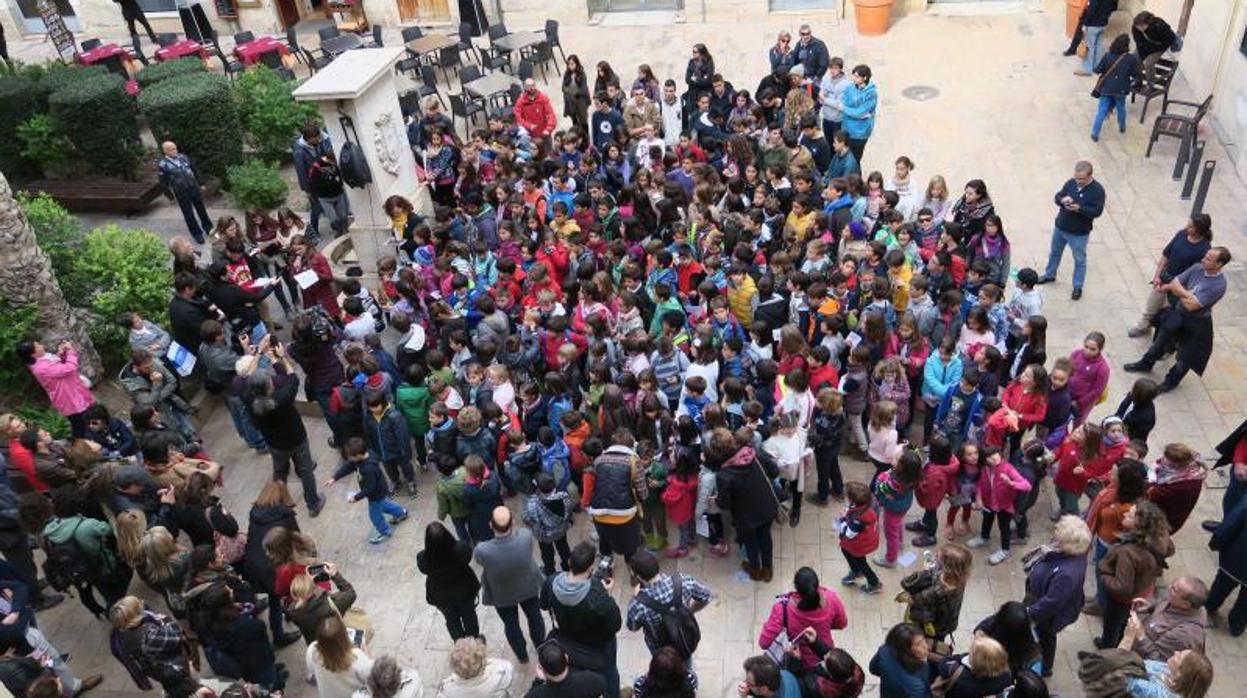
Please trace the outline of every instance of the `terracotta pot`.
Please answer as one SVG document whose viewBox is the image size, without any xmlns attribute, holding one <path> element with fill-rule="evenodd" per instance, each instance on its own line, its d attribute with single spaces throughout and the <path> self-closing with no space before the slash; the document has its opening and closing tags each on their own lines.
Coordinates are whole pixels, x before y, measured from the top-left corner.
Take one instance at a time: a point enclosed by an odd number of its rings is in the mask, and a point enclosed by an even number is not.
<svg viewBox="0 0 1247 698">
<path fill-rule="evenodd" d="M 1065 32 L 1067 37 L 1072 37 L 1077 27 L 1081 15 L 1087 4 L 1087 0 L 1066 0 L 1066 21 Z"/>
<path fill-rule="evenodd" d="M 884 34 L 888 28 L 893 0 L 854 0 L 855 16 L 855 23 L 859 34 L 871 36 Z"/>
</svg>

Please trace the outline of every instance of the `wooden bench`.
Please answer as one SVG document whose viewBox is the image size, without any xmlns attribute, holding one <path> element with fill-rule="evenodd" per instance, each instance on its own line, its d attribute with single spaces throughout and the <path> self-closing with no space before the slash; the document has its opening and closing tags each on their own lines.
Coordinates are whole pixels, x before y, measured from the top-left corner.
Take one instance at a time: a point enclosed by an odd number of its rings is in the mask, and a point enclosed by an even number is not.
<svg viewBox="0 0 1247 698">
<path fill-rule="evenodd" d="M 31 192 L 43 192 L 52 197 L 71 212 L 94 212 L 132 215 L 142 212 L 158 197 L 163 193 L 163 188 L 157 181 L 142 181 L 130 182 L 112 179 L 89 179 L 85 180 L 41 180 L 30 182 L 25 188 Z"/>
</svg>

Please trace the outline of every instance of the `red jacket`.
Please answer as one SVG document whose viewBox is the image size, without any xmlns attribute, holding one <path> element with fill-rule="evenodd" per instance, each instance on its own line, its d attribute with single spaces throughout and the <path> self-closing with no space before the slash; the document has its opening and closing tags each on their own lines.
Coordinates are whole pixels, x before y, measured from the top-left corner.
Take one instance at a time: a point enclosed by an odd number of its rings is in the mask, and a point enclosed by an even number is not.
<svg viewBox="0 0 1247 698">
<path fill-rule="evenodd" d="M 37 492 L 46 493 L 50 487 L 42 481 L 37 474 L 33 452 L 25 447 L 16 438 L 9 441 L 9 464 L 22 472 L 30 486 Z"/>
<path fill-rule="evenodd" d="M 852 555 L 863 557 L 877 550 L 879 543 L 878 519 L 876 513 L 870 505 L 856 507 L 852 507 L 845 514 L 846 521 L 858 521 L 862 526 L 861 530 L 854 538 L 849 538 L 842 534 L 839 539 L 841 549 Z"/>
<path fill-rule="evenodd" d="M 839 374 L 834 363 L 829 363 L 819 368 L 812 371 L 809 378 L 810 391 L 816 394 L 821 387 L 826 387 L 837 388 L 839 384 Z"/>
<path fill-rule="evenodd" d="M 561 241 L 551 245 L 544 245 L 540 248 L 535 256 L 536 261 L 543 264 L 546 268 L 550 278 L 559 289 L 559 295 L 561 299 L 561 286 L 569 266 L 569 254 L 565 245 Z"/>
<path fill-rule="evenodd" d="M 912 339 L 908 343 L 907 355 L 903 359 L 908 377 L 912 379 L 922 376 L 926 360 L 930 352 L 930 344 L 920 336 Z M 882 355 L 886 358 L 894 356 L 901 356 L 903 343 L 899 335 L 895 333 L 889 336 Z"/>
<path fill-rule="evenodd" d="M 1058 469 L 1052 480 L 1055 485 L 1066 491 L 1080 494 L 1084 491 L 1089 480 L 1105 478 L 1113 466 L 1123 455 L 1127 445 L 1125 441 L 1114 446 L 1102 445 L 1097 456 L 1086 463 L 1080 463 L 1080 445 L 1071 437 L 1066 438 L 1057 451 L 1056 458 Z M 1081 464 L 1085 471 L 1080 475 L 1074 474 L 1073 469 Z"/>
<path fill-rule="evenodd" d="M 953 455 L 948 464 L 940 464 L 929 462 L 924 467 L 921 478 L 916 490 L 916 498 L 919 505 L 925 510 L 937 510 L 946 496 L 953 493 L 956 486 L 956 476 L 959 470 L 959 460 Z"/>
<path fill-rule="evenodd" d="M 552 133 L 556 125 L 557 117 L 549 99 L 544 93 L 537 91 L 534 96 L 524 92 L 516 102 L 514 112 L 517 123 L 528 131 L 533 138 L 544 138 Z"/>
<path fill-rule="evenodd" d="M 666 488 L 662 495 L 667 517 L 676 525 L 681 525 L 692 521 L 696 502 L 699 482 L 698 474 L 687 476 L 673 475 L 667 478 Z"/>
<path fill-rule="evenodd" d="M 1044 419 L 1047 408 L 1047 395 L 1046 391 L 1025 392 L 1020 381 L 1013 381 L 1006 388 L 1001 399 L 1004 406 L 1018 413 L 1019 419 L 1019 431 L 1024 432 L 1030 427 Z"/>
</svg>

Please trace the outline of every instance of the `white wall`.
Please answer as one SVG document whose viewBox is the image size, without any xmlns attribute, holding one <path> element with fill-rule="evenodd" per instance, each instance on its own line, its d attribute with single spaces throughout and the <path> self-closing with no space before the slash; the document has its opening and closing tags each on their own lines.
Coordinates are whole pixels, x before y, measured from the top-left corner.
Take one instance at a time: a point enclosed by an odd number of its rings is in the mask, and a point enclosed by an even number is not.
<svg viewBox="0 0 1247 698">
<path fill-rule="evenodd" d="M 1177 91 L 1176 98 L 1200 101 L 1210 94 L 1214 95 L 1210 124 L 1215 134 L 1224 144 L 1240 176 L 1247 178 L 1247 158 L 1243 150 L 1247 145 L 1247 57 L 1238 50 L 1247 22 L 1247 0 L 1195 0 L 1183 48 L 1180 57 L 1180 71 L 1186 87 Z M 1171 21 L 1176 22 L 1176 13 Z"/>
</svg>

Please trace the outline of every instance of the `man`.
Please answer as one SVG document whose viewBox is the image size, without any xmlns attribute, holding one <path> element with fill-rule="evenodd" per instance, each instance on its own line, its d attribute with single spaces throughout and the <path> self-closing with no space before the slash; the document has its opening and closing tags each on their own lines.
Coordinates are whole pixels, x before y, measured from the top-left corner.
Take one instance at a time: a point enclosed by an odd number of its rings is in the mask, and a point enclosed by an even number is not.
<svg viewBox="0 0 1247 698">
<path fill-rule="evenodd" d="M 821 112 L 822 126 L 825 137 L 829 143 L 833 141 L 835 133 L 840 130 L 843 115 L 842 108 L 842 102 L 844 93 L 852 81 L 843 73 L 843 59 L 837 56 L 830 59 L 828 70 L 821 79 L 819 85 L 819 99 L 822 105 Z"/>
<path fill-rule="evenodd" d="M 764 654 L 746 659 L 743 665 L 745 677 L 738 687 L 738 695 L 743 696 L 755 696 L 761 698 L 801 698 L 802 694 L 800 683 L 794 674 L 785 669 L 781 669 L 771 658 Z"/>
<path fill-rule="evenodd" d="M 872 72 L 869 66 L 862 64 L 853 67 L 850 78 L 852 84 L 846 87 L 840 104 L 842 113 L 842 127 L 848 138 L 848 145 L 859 165 L 863 162 L 864 147 L 873 131 L 878 103 L 877 85 L 872 82 Z"/>
<path fill-rule="evenodd" d="M 268 455 L 268 449 L 261 434 L 256 428 L 245 406 L 241 390 L 236 390 L 235 386 L 242 388 L 238 368 L 242 367 L 247 375 L 253 372 L 270 346 L 272 335 L 266 335 L 257 346 L 252 346 L 245 336 L 240 336 L 247 348 L 247 356 L 240 356 L 226 343 L 223 324 L 210 318 L 202 323 L 200 330 L 202 342 L 198 350 L 199 361 L 203 363 L 205 371 L 204 388 L 208 393 L 221 396 L 227 406 L 237 432 L 247 445 L 261 455 Z"/>
<path fill-rule="evenodd" d="M 113 0 L 121 6 L 123 18 L 127 25 L 133 43 L 137 46 L 138 36 L 135 23 L 141 24 L 146 31 L 150 41 L 154 44 L 158 43 L 157 37 L 147 19 L 143 9 L 136 0 Z"/>
<path fill-rule="evenodd" d="M 1065 247 L 1069 245 L 1074 261 L 1072 300 L 1080 300 L 1086 273 L 1086 256 L 1088 240 L 1095 219 L 1103 213 L 1106 196 L 1103 186 L 1093 179 L 1093 165 L 1087 161 L 1080 161 L 1075 164 L 1074 174 L 1054 196 L 1054 201 L 1059 208 L 1052 236 L 1048 261 L 1044 275 L 1037 283 L 1043 285 L 1054 281 Z"/>
<path fill-rule="evenodd" d="M 662 121 L 658 106 L 647 99 L 643 82 L 633 86 L 633 100 L 624 106 L 623 115 L 624 128 L 629 138 L 638 138 L 645 134 L 647 127 L 654 131 L 661 127 Z"/>
<path fill-rule="evenodd" d="M 166 190 L 166 195 L 176 200 L 180 207 L 189 232 L 196 243 L 203 244 L 207 233 L 212 230 L 213 225 L 204 204 L 197 172 L 188 156 L 179 153 L 177 145 L 172 141 L 166 141 L 161 144 L 163 156 L 157 163 L 160 181 Z"/>
<path fill-rule="evenodd" d="M 726 140 L 727 135 L 715 122 L 710 107 L 710 93 L 700 95 L 697 99 L 696 112 L 691 119 L 691 129 L 696 138 L 697 144 L 708 152 L 715 153 Z"/>
<path fill-rule="evenodd" d="M 67 690 L 64 695 L 76 696 L 91 690 L 103 682 L 102 674 L 94 674 L 85 679 L 77 679 L 65 664 L 65 656 L 55 647 L 34 624 L 35 615 L 28 603 L 30 591 L 8 563 L 0 563 L 0 627 L 0 654 L 7 654 L 11 648 L 23 653 L 28 652 L 40 659 L 56 676 Z"/>
<path fill-rule="evenodd" d="M 598 580 L 592 575 L 597 557 L 593 544 L 581 541 L 571 552 L 568 571 L 547 578 L 541 589 L 540 607 L 549 611 L 557 628 L 551 635 L 567 651 L 569 664 L 578 668 L 597 672 L 604 681 L 606 698 L 616 698 L 619 694 L 619 678 L 616 635 L 622 624 L 620 609 L 610 594 L 613 587 L 613 577 Z"/>
<path fill-rule="evenodd" d="M 275 344 L 268 354 L 274 368 L 257 370 L 247 379 L 248 409 L 254 423 L 269 447 L 273 470 L 273 479 L 286 482 L 292 462 L 302 485 L 304 500 L 311 517 L 317 517 L 326 503 L 326 498 L 318 493 L 315 473 L 316 464 L 310 451 L 307 432 L 294 402 L 300 382 L 280 344 Z"/>
<path fill-rule="evenodd" d="M 1220 625 L 1217 615 L 1219 609 L 1237 589 L 1238 595 L 1228 615 L 1228 629 L 1231 636 L 1237 637 L 1247 631 L 1247 501 L 1240 497 L 1233 507 L 1225 509 L 1224 520 L 1217 525 L 1207 546 L 1218 553 L 1218 568 L 1205 607 L 1209 618 L 1214 626 Z M 1237 480 L 1239 467 L 1236 463 L 1235 476 Z"/>
<path fill-rule="evenodd" d="M 217 319 L 218 315 L 207 301 L 199 297 L 199 279 L 191 273 L 183 272 L 175 276 L 174 285 L 175 294 L 169 304 L 170 328 L 173 339 L 192 353 L 197 355 L 200 347 L 200 332 L 203 322 L 210 319 Z"/>
<path fill-rule="evenodd" d="M 551 135 L 555 128 L 557 121 L 557 116 L 548 97 L 537 89 L 535 82 L 531 77 L 524 81 L 523 91 L 514 108 L 515 119 L 518 125 L 526 130 L 532 139 L 545 142 L 548 150 Z"/>
<path fill-rule="evenodd" d="M 1117 9 L 1117 0 L 1089 0 L 1088 4 L 1082 15 L 1082 23 L 1087 51 L 1081 68 L 1075 71 L 1075 75 L 1084 76 L 1090 76 L 1098 65 L 1103 54 L 1102 47 L 1102 38 L 1111 14 Z"/>
<path fill-rule="evenodd" d="M 1222 516 L 1228 515 L 1247 494 L 1247 420 L 1244 420 L 1237 428 L 1216 447 L 1219 457 L 1213 468 L 1219 468 L 1228 464 L 1232 466 L 1230 471 L 1229 482 L 1222 499 Z M 1214 532 L 1220 524 L 1221 520 L 1204 520 L 1201 525 L 1206 531 Z"/>
<path fill-rule="evenodd" d="M 668 608 L 674 603 L 677 582 L 679 586 L 680 601 L 694 614 L 705 608 L 714 596 L 706 585 L 690 576 L 677 572 L 671 575 L 661 574 L 658 561 L 654 554 L 647 550 L 642 550 L 635 555 L 630 564 L 632 572 L 639 581 L 633 588 L 633 597 L 628 606 L 626 617 L 626 627 L 631 631 L 642 630 L 646 644 L 652 654 L 662 647 L 667 639 L 663 635 L 663 614 L 651 607 Z"/>
<path fill-rule="evenodd" d="M 1150 347 L 1140 360 L 1123 367 L 1128 372 L 1150 372 L 1155 362 L 1177 349 L 1177 359 L 1158 389 L 1163 393 L 1175 389 L 1189 370 L 1202 375 L 1211 356 L 1213 335 L 1212 308 L 1226 293 L 1227 281 L 1222 268 L 1231 261 L 1231 254 L 1226 247 L 1213 247 L 1206 252 L 1199 265 L 1194 265 L 1160 288 L 1175 297 L 1174 304 L 1161 316 L 1159 329 Z"/>
<path fill-rule="evenodd" d="M 619 553 L 629 561 L 641 545 L 641 536 L 638 503 L 645 500 L 649 492 L 645 469 L 638 466 L 638 457 L 634 449 L 636 440 L 628 429 L 621 429 L 612 434 L 612 444 L 584 472 L 581 505 L 590 515 L 599 538 L 599 551 L 604 557 Z"/>
<path fill-rule="evenodd" d="M 320 204 L 311 192 L 309 175 L 312 165 L 322 157 L 333 152 L 332 144 L 329 135 L 322 130 L 318 123 L 313 122 L 303 126 L 292 148 L 292 157 L 299 187 L 309 198 L 309 221 L 307 236 L 315 243 L 319 241 L 320 233 L 319 228 Z"/>
<path fill-rule="evenodd" d="M 663 95 L 659 105 L 663 137 L 663 141 L 666 147 L 673 148 L 679 144 L 680 135 L 683 130 L 683 115 L 684 107 L 678 95 L 676 82 L 672 79 L 667 79 L 663 86 Z"/>
<path fill-rule="evenodd" d="M 829 52 L 825 42 L 813 36 L 811 26 L 803 23 L 799 30 L 799 37 L 797 46 L 795 50 L 796 64 L 804 65 L 806 76 L 816 82 L 821 80 L 829 65 Z"/>
<path fill-rule="evenodd" d="M 349 232 L 350 218 L 349 203 L 341 173 L 334 153 L 330 150 L 311 163 L 307 172 L 309 193 L 324 214 L 329 218 L 330 226 L 335 238 L 343 236 Z"/>
<path fill-rule="evenodd" d="M 542 644 L 538 651 L 538 658 L 540 669 L 538 678 L 534 679 L 532 688 L 525 694 L 526 698 L 598 698 L 604 695 L 611 695 L 606 692 L 607 686 L 600 675 L 590 672 L 571 668 L 570 659 L 558 641 L 551 639 Z M 619 692 L 616 685 L 615 696 Z"/>
<path fill-rule="evenodd" d="M 1205 651 L 1205 630 L 1208 620 L 1204 605 L 1208 596 L 1207 586 L 1198 577 L 1182 576 L 1170 583 L 1166 599 L 1135 609 L 1135 615 L 1140 626 L 1132 649 L 1146 660 L 1165 661 L 1180 650 L 1192 650 Z"/>
<path fill-rule="evenodd" d="M 722 126 L 726 124 L 732 110 L 735 92 L 733 86 L 720 75 L 716 73 L 712 78 L 712 87 L 710 93 L 710 112 L 713 120 Z"/>
<path fill-rule="evenodd" d="M 534 557 L 534 539 L 530 529 L 514 527 L 512 514 L 504 505 L 493 509 L 490 525 L 494 538 L 477 544 L 473 553 L 474 560 L 481 566 L 482 602 L 484 606 L 493 606 L 503 622 L 506 639 L 521 664 L 527 664 L 529 658 L 524 636 L 519 623 L 519 610 L 522 609 L 527 620 L 529 635 L 534 647 L 540 647 L 545 640 L 545 625 L 539 603 L 543 579 Z"/>
<path fill-rule="evenodd" d="M 196 410 L 178 392 L 177 376 L 161 362 L 157 362 L 149 351 L 140 348 L 132 351 L 131 360 L 122 370 L 118 380 L 137 407 L 150 407 L 158 412 L 162 421 L 176 429 L 187 442 L 198 442 L 200 439 L 190 417 Z"/>
<path fill-rule="evenodd" d="M 608 94 L 604 90 L 594 96 L 595 109 L 591 117 L 591 141 L 595 151 L 604 154 L 609 144 L 622 142 L 622 132 L 625 126 L 623 118 L 613 107 Z"/>
</svg>

